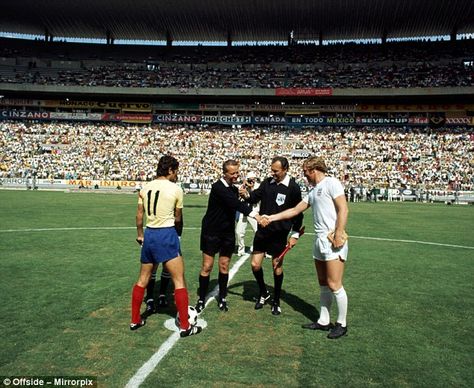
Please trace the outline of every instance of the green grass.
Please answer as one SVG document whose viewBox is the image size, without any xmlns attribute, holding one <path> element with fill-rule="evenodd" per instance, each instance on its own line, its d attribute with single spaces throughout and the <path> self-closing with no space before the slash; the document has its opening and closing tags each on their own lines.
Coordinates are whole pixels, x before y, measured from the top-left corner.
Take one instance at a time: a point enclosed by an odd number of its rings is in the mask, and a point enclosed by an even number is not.
<svg viewBox="0 0 474 388">
<path fill-rule="evenodd" d="M 419 387 L 472 386 L 474 344 L 473 333 L 474 249 L 393 241 L 410 240 L 474 247 L 474 207 L 405 203 L 351 203 L 348 232 L 352 236 L 344 284 L 349 296 L 348 336 L 336 341 L 326 340 L 325 333 L 302 330 L 300 324 L 316 319 L 319 294 L 311 253 L 313 236 L 308 233 L 285 259 L 285 278 L 281 317 L 272 316 L 268 307 L 256 312 L 253 308 L 256 286 L 247 261 L 232 281 L 229 290 L 230 311 L 223 315 L 212 302 L 202 315 L 209 325 L 201 335 L 179 341 L 144 382 L 143 387 L 310 387 L 376 386 Z M 134 219 L 136 206 L 136 196 L 49 192 L 0 191 L 0 288 L 2 299 L 0 314 L 1 336 L 0 375 L 40 375 L 97 376 L 100 387 L 122 387 L 171 334 L 162 323 L 175 314 L 174 306 L 149 318 L 146 326 L 134 333 L 128 330 L 131 288 L 137 277 L 139 248 L 135 241 Z M 198 275 L 201 261 L 199 249 L 199 225 L 207 204 L 207 196 L 185 196 L 183 249 L 190 300 L 195 303 Z M 269 263 L 265 263 L 265 278 L 271 289 L 273 284 Z M 305 219 L 308 231 L 312 231 L 309 210 Z M 390 240 L 370 240 L 365 237 L 376 237 Z M 216 279 L 216 267 L 211 278 Z"/>
</svg>

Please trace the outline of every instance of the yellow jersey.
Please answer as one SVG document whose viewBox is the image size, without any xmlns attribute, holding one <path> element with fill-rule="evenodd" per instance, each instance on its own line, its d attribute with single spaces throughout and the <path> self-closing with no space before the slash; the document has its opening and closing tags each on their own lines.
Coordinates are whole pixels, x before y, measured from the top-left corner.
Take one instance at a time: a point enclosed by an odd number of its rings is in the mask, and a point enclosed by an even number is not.
<svg viewBox="0 0 474 388">
<path fill-rule="evenodd" d="M 154 228 L 173 227 L 175 224 L 175 208 L 183 208 L 183 191 L 178 185 L 166 179 L 156 179 L 146 184 L 140 191 L 139 194 L 138 204 L 143 205 L 147 219 L 146 226 Z"/>
</svg>

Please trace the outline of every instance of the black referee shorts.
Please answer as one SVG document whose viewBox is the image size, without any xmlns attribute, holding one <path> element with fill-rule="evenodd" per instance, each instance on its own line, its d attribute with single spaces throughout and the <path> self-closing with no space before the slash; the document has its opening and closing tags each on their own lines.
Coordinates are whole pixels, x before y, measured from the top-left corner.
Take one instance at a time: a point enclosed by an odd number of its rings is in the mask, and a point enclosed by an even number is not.
<svg viewBox="0 0 474 388">
<path fill-rule="evenodd" d="M 219 256 L 231 257 L 234 251 L 235 247 L 235 233 L 233 232 L 230 234 L 217 235 L 215 234 L 207 234 L 201 233 L 200 246 L 201 251 L 209 256 L 213 256 L 217 253 L 219 253 Z"/>
<path fill-rule="evenodd" d="M 262 230 L 258 229 L 256 233 L 254 238 L 253 247 L 253 251 L 264 252 L 274 257 L 279 256 L 285 248 L 287 244 L 288 232 L 285 231 L 269 232 L 266 230 Z"/>
</svg>

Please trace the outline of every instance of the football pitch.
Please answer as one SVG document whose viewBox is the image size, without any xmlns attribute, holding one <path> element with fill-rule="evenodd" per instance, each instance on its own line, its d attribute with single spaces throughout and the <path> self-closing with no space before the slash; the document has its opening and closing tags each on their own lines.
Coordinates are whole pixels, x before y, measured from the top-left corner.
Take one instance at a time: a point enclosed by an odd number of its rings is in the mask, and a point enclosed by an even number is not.
<svg viewBox="0 0 474 388">
<path fill-rule="evenodd" d="M 319 293 L 311 253 L 313 239 L 310 209 L 305 214 L 306 234 L 285 259 L 281 316 L 272 316 L 268 305 L 261 310 L 253 310 L 257 290 L 248 259 L 235 274 L 229 285 L 229 313 L 219 312 L 215 302 L 209 304 L 201 316 L 208 324 L 200 335 L 177 340 L 140 386 L 147 387 L 428 387 L 471 387 L 474 380 L 474 351 L 474 206 L 379 202 L 349 204 L 349 254 L 344 284 L 349 297 L 348 336 L 330 341 L 325 333 L 301 329 L 301 325 L 318 318 Z M 146 326 L 135 332 L 129 331 L 131 289 L 138 276 L 139 248 L 135 241 L 136 195 L 0 190 L 0 245 L 1 331 L 0 376 L 62 376 L 87 376 L 96 378 L 99 387 L 123 387 L 172 335 L 163 323 L 176 315 L 171 292 L 169 308 L 149 317 Z M 207 207 L 207 196 L 186 195 L 184 217 L 185 227 L 182 240 L 190 302 L 195 304 L 201 260 L 199 248 L 200 221 Z M 271 264 L 268 260 L 264 266 L 265 280 L 272 292 Z M 211 276 L 211 290 L 216 284 L 217 264 Z M 248 228 L 247 246 L 251 240 Z"/>
</svg>

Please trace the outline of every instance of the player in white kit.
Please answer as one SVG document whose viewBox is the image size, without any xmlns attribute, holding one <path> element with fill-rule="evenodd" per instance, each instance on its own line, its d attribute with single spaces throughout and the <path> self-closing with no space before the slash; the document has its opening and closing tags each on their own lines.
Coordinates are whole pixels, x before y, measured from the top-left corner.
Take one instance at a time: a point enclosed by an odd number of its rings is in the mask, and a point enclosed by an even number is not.
<svg viewBox="0 0 474 388">
<path fill-rule="evenodd" d="M 268 223 L 279 220 L 291 218 L 307 209 L 311 206 L 313 211 L 313 220 L 316 236 L 313 249 L 313 256 L 321 292 L 320 297 L 320 316 L 318 321 L 309 323 L 302 326 L 303 328 L 326 331 L 330 330 L 328 338 L 335 339 L 347 334 L 347 322 L 346 322 L 348 298 L 342 283 L 345 263 L 347 259 L 348 249 L 347 236 L 345 230 L 348 213 L 348 208 L 343 186 L 337 178 L 327 176 L 327 167 L 323 159 L 318 157 L 312 157 L 303 162 L 303 172 L 309 183 L 314 186 L 306 197 L 295 207 L 279 213 L 265 217 Z M 338 310 L 336 324 L 332 325 L 330 319 L 330 309 L 334 297 Z M 263 226 L 266 221 L 262 221 Z"/>
</svg>

